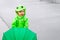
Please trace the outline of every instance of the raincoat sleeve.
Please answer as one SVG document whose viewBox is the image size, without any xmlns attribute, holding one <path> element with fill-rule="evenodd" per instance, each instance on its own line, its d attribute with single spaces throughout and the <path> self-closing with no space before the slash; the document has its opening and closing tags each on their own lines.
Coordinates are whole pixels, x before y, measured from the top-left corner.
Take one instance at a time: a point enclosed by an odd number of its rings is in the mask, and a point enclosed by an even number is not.
<svg viewBox="0 0 60 40">
<path fill-rule="evenodd" d="M 16 19 L 17 18 L 13 19 L 12 23 L 12 27 L 16 27 L 17 23 L 16 25 Z"/>
<path fill-rule="evenodd" d="M 24 28 L 28 28 L 29 24 L 29 22 L 28 18 L 26 18 Z"/>
</svg>

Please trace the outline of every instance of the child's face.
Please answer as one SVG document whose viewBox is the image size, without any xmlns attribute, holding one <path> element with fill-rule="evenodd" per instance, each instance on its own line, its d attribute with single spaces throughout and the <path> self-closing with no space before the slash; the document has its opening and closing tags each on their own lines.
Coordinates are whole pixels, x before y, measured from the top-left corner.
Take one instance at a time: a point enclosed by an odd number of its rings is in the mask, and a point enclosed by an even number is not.
<svg viewBox="0 0 60 40">
<path fill-rule="evenodd" d="M 18 11 L 18 15 L 20 16 L 24 16 L 24 10 L 20 10 L 22 11 Z"/>
</svg>

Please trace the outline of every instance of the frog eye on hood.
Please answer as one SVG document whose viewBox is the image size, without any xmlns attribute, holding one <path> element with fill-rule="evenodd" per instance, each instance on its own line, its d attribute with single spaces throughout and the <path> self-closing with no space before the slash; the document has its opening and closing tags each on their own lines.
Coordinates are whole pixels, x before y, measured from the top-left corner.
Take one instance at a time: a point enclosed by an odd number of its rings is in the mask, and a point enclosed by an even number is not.
<svg viewBox="0 0 60 40">
<path fill-rule="evenodd" d="M 20 7 L 23 8 L 23 6 Z"/>
<path fill-rule="evenodd" d="M 15 8 L 18 9 L 18 7 Z"/>
</svg>

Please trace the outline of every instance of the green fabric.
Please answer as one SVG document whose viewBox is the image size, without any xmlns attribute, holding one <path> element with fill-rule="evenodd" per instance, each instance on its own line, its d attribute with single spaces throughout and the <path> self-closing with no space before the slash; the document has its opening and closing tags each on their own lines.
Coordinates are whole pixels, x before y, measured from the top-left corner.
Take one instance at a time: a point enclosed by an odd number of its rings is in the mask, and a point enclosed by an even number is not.
<svg viewBox="0 0 60 40">
<path fill-rule="evenodd" d="M 26 7 L 22 5 L 20 5 L 16 7 L 15 11 L 20 11 L 25 9 L 26 11 Z"/>
<path fill-rule="evenodd" d="M 14 18 L 14 20 L 12 22 L 12 28 L 7 31 L 4 33 L 3 34 L 2 40 L 37 40 L 37 38 L 36 33 L 35 33 L 28 29 L 28 25 L 29 27 L 28 22 L 28 18 L 26 16 L 26 8 L 23 6 L 18 5 L 20 6 L 16 7 L 16 11 L 15 9 L 16 13 L 16 18 Z M 22 11 L 20 10 L 24 10 L 24 16 L 18 16 L 17 13 L 18 11 Z"/>
<path fill-rule="evenodd" d="M 37 40 L 37 38 L 36 33 L 35 33 L 28 29 L 24 28 L 11 28 L 10 30 L 6 31 L 3 35 L 2 40 Z"/>
<path fill-rule="evenodd" d="M 12 27 L 16 27 L 23 28 L 28 28 L 29 24 L 28 26 L 28 18 L 26 16 L 26 9 L 23 5 L 23 8 L 22 5 L 20 5 L 16 7 L 15 12 L 16 10 L 16 16 L 13 20 L 12 23 Z M 24 10 L 24 16 L 19 16 L 17 13 L 18 11 L 22 11 L 20 10 Z"/>
</svg>

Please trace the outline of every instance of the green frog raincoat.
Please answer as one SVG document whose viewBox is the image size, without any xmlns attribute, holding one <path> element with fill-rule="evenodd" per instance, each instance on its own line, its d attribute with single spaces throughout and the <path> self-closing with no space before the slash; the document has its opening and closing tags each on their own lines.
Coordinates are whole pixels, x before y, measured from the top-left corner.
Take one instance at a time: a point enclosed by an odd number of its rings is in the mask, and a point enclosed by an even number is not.
<svg viewBox="0 0 60 40">
<path fill-rule="evenodd" d="M 16 18 L 12 21 L 12 25 L 13 29 L 14 27 L 23 28 L 28 28 L 28 18 L 26 16 L 26 8 L 25 7 L 21 5 L 22 6 L 18 5 L 20 6 L 17 6 L 15 12 L 16 12 Z M 17 13 L 18 11 L 22 11 L 20 10 L 24 10 L 24 16 L 19 16 Z"/>
</svg>

